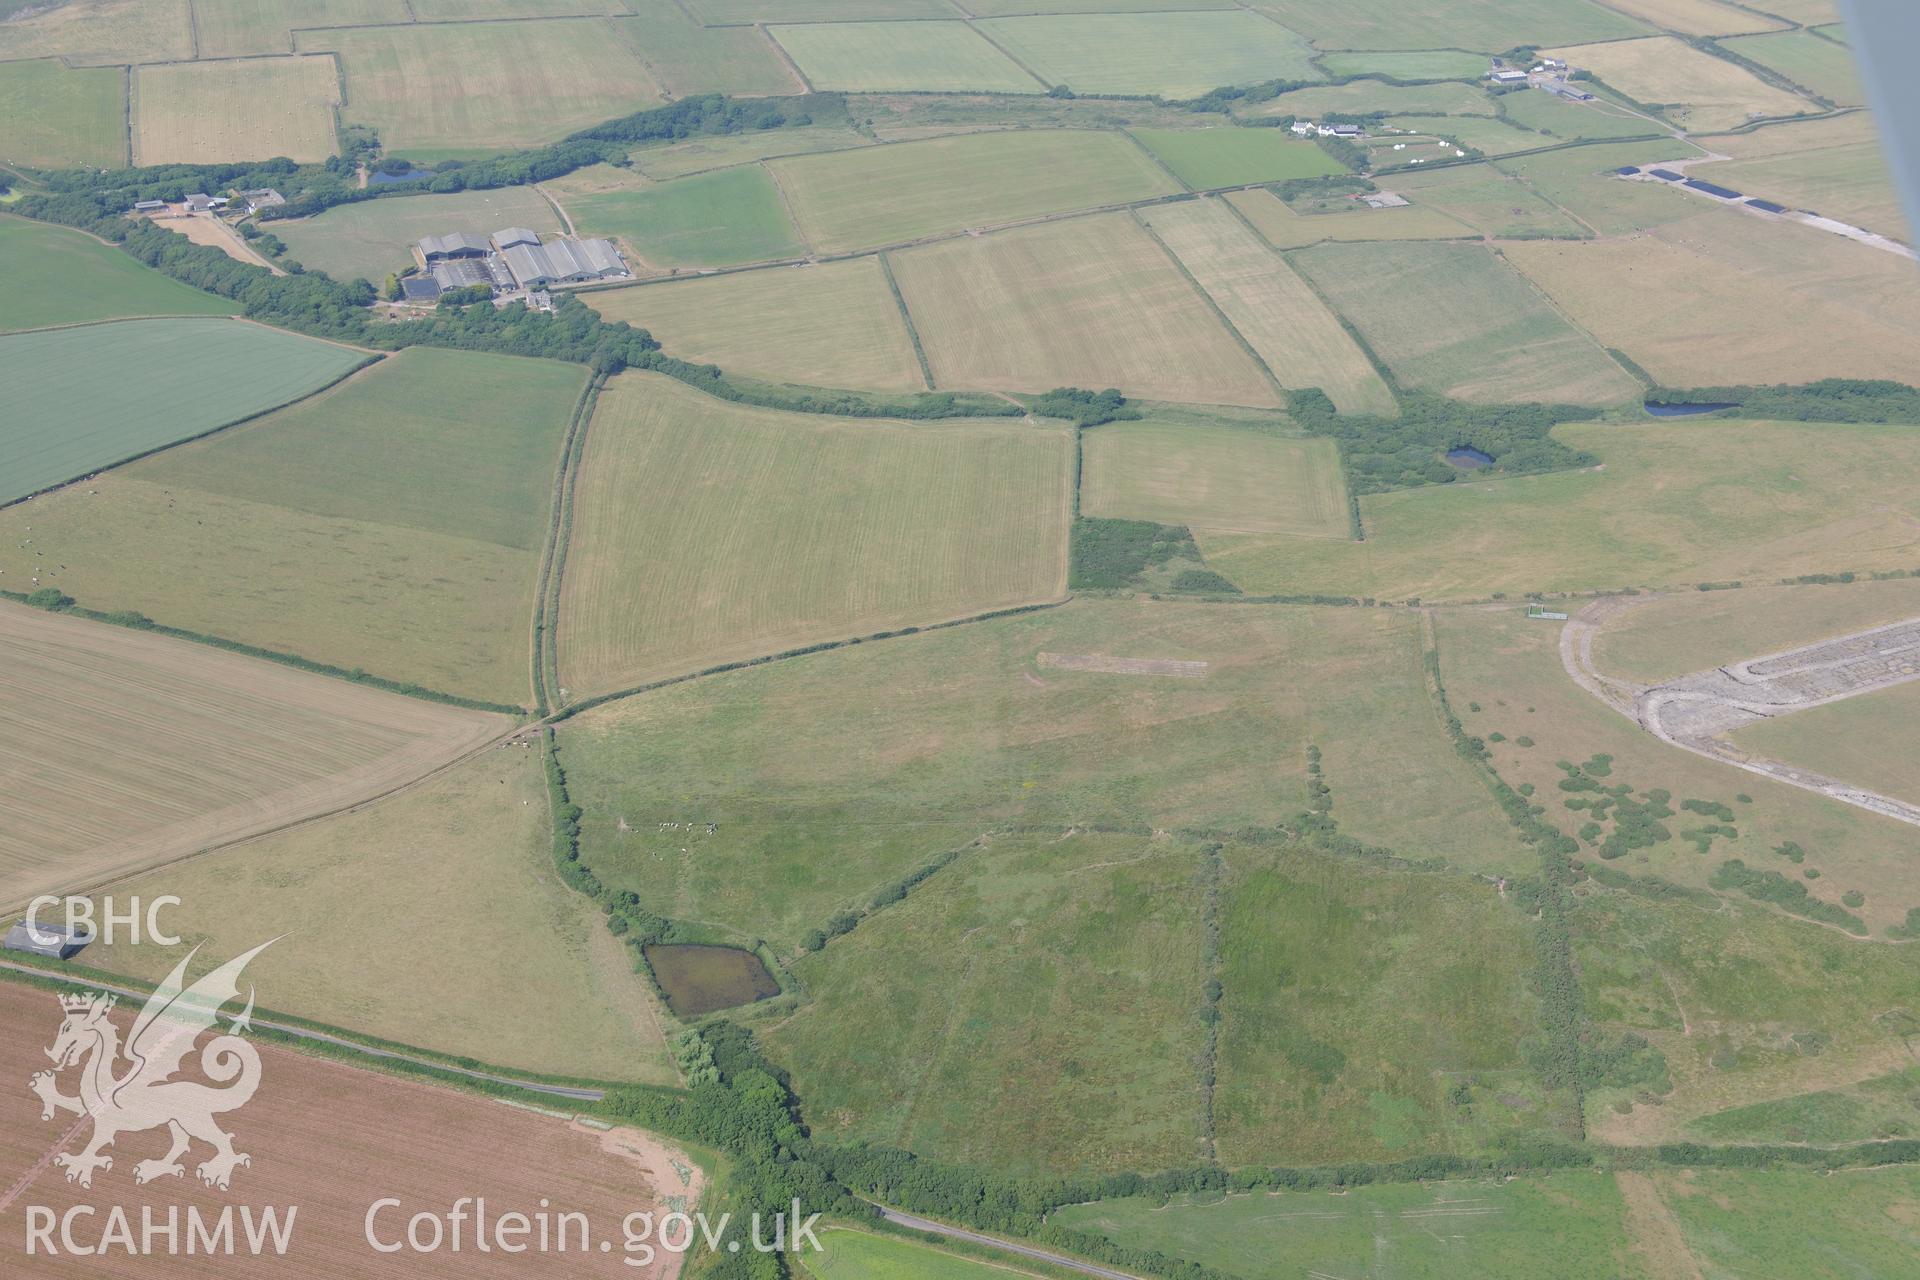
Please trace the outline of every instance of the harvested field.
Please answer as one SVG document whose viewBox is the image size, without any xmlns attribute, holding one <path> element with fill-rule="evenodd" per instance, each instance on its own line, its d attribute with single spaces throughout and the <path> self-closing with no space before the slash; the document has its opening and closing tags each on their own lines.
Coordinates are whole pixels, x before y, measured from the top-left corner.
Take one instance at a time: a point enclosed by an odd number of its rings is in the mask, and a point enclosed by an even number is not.
<svg viewBox="0 0 1920 1280">
<path fill-rule="evenodd" d="M 209 318 L 132 320 L 0 337 L 0 379 L 9 389 L 10 420 L 0 434 L 0 503 L 11 502 L 31 493 L 296 400 L 371 358 L 365 353 L 244 322 Z"/>
<path fill-rule="evenodd" d="M 165 623 L 512 706 L 529 697 L 529 623 L 560 438 L 587 375 L 578 365 L 416 347 L 287 411 L 0 513 L 0 582 L 22 581 L 32 572 L 93 608 L 137 610 Z"/>
<path fill-rule="evenodd" d="M 638 149 L 630 154 L 634 167 L 647 177 L 663 180 L 773 157 L 850 149 L 872 145 L 872 140 L 848 128 L 818 125 L 696 138 Z"/>
<path fill-rule="evenodd" d="M 1083 438 L 1082 511 L 1088 516 L 1145 520 L 1200 529 L 1340 538 L 1349 536 L 1347 498 L 1336 447 L 1331 440 L 1291 438 L 1256 429 L 1173 425 L 1149 421 L 1112 424 L 1088 431 Z"/>
<path fill-rule="evenodd" d="M 675 0 L 608 0 L 615 13 L 623 2 L 639 16 L 615 20 L 614 29 L 633 46 L 657 83 L 669 94 L 678 97 L 714 92 L 745 96 L 801 93 L 804 87 L 761 28 L 709 28 L 698 24 Z"/>
<path fill-rule="evenodd" d="M 1723 42 L 1726 49 L 1769 68 L 1795 84 L 1838 105 L 1862 105 L 1866 101 L 1854 55 L 1844 44 L 1801 30 L 1762 35 L 1745 36 Z"/>
<path fill-rule="evenodd" d="M 522 740 L 494 748 L 410 790 L 355 812 L 268 836 L 148 874 L 114 890 L 119 897 L 176 895 L 168 926 L 211 963 L 237 955 L 266 937 L 287 936 L 249 967 L 266 1003 L 279 1012 L 517 1070 L 665 1084 L 678 1081 L 661 1037 L 655 998 L 624 946 L 607 932 L 601 914 L 552 874 L 552 824 L 539 745 Z M 91 947 L 85 961 L 94 967 L 158 983 L 179 957 L 164 948 L 124 945 Z M 432 902 L 433 910 L 407 913 L 404 927 L 369 903 Z"/>
<path fill-rule="evenodd" d="M 423 23 L 500 19 L 566 17 L 581 15 L 622 14 L 628 12 L 623 0 L 407 0 L 416 20 Z"/>
<path fill-rule="evenodd" d="M 900 243 L 938 233 L 993 225 L 1175 193 L 1180 188 L 1124 134 L 1104 132 L 1037 130 L 964 135 L 773 161 L 768 166 L 787 195 L 801 229 L 817 252 L 835 252 Z"/>
<path fill-rule="evenodd" d="M 1791 154 L 1713 164 L 1700 168 L 1701 177 L 1796 208 L 1813 208 L 1826 215 L 1902 241 L 1910 237 L 1908 220 L 1895 187 L 1880 143 L 1864 142 Z"/>
<path fill-rule="evenodd" d="M 619 237 L 647 262 L 660 267 L 731 265 L 799 256 L 807 249 L 786 210 L 778 190 L 762 165 L 743 165 L 640 188 L 560 196 L 569 216 L 583 234 Z"/>
<path fill-rule="evenodd" d="M 340 100 L 339 80 L 332 57 L 312 56 L 183 63 L 139 67 L 136 75 L 133 143 L 135 164 L 210 163 L 288 157 L 304 163 L 319 162 L 335 152 L 337 143 L 333 112 Z"/>
<path fill-rule="evenodd" d="M 449 23 L 302 32 L 295 38 L 301 52 L 338 50 L 349 87 L 344 122 L 374 127 L 387 151 L 421 161 L 446 152 L 492 152 L 555 140 L 571 131 L 659 103 L 663 96 L 638 57 L 608 19 L 584 18 L 501 23 Z"/>
<path fill-rule="evenodd" d="M 1294 33 L 1247 10 L 1229 9 L 1220 11 L 1028 16 L 988 19 L 975 24 L 1051 85 L 1068 85 L 1075 93 L 1153 95 L 1176 99 L 1198 96 L 1218 87 L 1276 79 L 1308 81 L 1321 78 L 1305 42 Z"/>
<path fill-rule="evenodd" d="M 1043 651 L 1035 656 L 1038 666 L 1064 670 L 1140 676 L 1165 676 L 1185 678 L 1204 678 L 1209 666 L 1208 662 L 1168 659 L 1122 658 L 1097 655 L 1061 655 Z"/>
<path fill-rule="evenodd" d="M 1157 207 L 1143 211 L 1142 218 L 1190 273 L 1283 386 L 1291 389 L 1318 387 L 1327 393 L 1341 412 L 1394 414 L 1396 401 L 1363 352 L 1311 288 L 1227 206 L 1217 201 L 1195 201 Z"/>
<path fill-rule="evenodd" d="M 0 603 L 0 722 L 6 726 L 0 758 L 0 900 L 17 907 L 36 893 L 71 891 L 358 801 L 412 780 L 505 730 L 507 718 L 429 704 L 146 633 Z"/>
<path fill-rule="evenodd" d="M 1450 4 L 1438 21 L 1431 9 L 1407 5 L 1406 0 L 1258 0 L 1258 7 L 1325 48 L 1345 50 L 1430 50 L 1435 42 L 1437 25 L 1448 42 L 1472 51 L 1499 52 L 1524 44 L 1534 48 L 1545 43 L 1619 39 L 1644 33 L 1646 28 L 1632 19 L 1588 0 L 1477 0 L 1472 5 Z"/>
<path fill-rule="evenodd" d="M 413 265 L 412 245 L 423 237 L 459 231 L 484 237 L 511 225 L 530 228 L 542 234 L 563 230 L 551 205 L 532 187 L 509 187 L 490 190 L 375 200 L 338 206 L 310 219 L 274 221 L 269 230 L 289 246 L 290 257 L 343 281 L 362 277 L 377 285 L 392 273 Z"/>
<path fill-rule="evenodd" d="M 801 645 L 1054 598 L 1064 589 L 1069 442 L 1064 435 L 1020 423 L 904 424 L 791 414 L 726 404 L 663 377 L 629 372 L 603 393 L 590 432 L 575 505 L 558 639 L 562 679 L 576 697 Z"/>
<path fill-rule="evenodd" d="M 1611 7 L 1634 15 L 1659 28 L 1697 36 L 1720 36 L 1779 29 L 1780 22 L 1760 12 L 1720 0 L 1607 0 Z"/>
<path fill-rule="evenodd" d="M 805 267 L 741 273 L 701 280 L 592 293 L 586 299 L 601 315 L 648 329 L 674 356 L 769 380 L 820 386 L 878 390 L 920 390 L 925 386 L 901 312 L 876 257 L 868 257 Z"/>
<path fill-rule="evenodd" d="M 1580 238 L 1587 233 L 1563 211 L 1492 164 L 1473 164 L 1430 171 L 1401 170 L 1383 176 L 1380 184 L 1405 196 L 1416 205 L 1443 213 L 1485 235 L 1497 238 Z"/>
<path fill-rule="evenodd" d="M 0 62 L 0 159 L 20 165 L 56 168 L 79 165 L 113 168 L 126 163 L 125 110 L 126 74 L 118 68 L 70 69 L 55 59 Z"/>
<path fill-rule="evenodd" d="M 61 58 L 71 65 L 121 65 L 138 62 L 184 60 L 193 56 L 189 0 L 70 0 L 53 6 L 33 6 L 41 11 L 5 23 L 6 56 L 11 59 Z"/>
<path fill-rule="evenodd" d="M 1286 250 L 1329 241 L 1382 241 L 1474 238 L 1476 232 L 1460 222 L 1422 204 L 1375 210 L 1356 205 L 1354 213 L 1301 215 L 1268 190 L 1227 193 L 1225 197 L 1272 245 Z"/>
<path fill-rule="evenodd" d="M 1132 134 L 1190 187 L 1208 189 L 1345 173 L 1344 167 L 1313 143 L 1298 140 L 1275 129 L 1226 127 L 1191 130 L 1135 129 Z"/>
<path fill-rule="evenodd" d="M 1497 403 L 1527 401 L 1606 405 L 1636 398 L 1642 387 L 1589 338 L 1562 318 L 1502 258 L 1479 245 L 1410 244 L 1367 246 L 1326 245 L 1296 253 L 1291 260 L 1353 325 L 1404 384 L 1467 400 Z M 1429 323 L 1435 312 L 1455 318 L 1445 327 Z"/>
<path fill-rule="evenodd" d="M 1225 7 L 1222 0 L 964 0 L 965 8 L 979 18 L 1027 15 L 1039 13 L 1056 14 L 1079 13 L 1168 12 L 1182 10 L 1218 9 Z"/>
<path fill-rule="evenodd" d="M 165 1237 L 154 1236 L 158 1257 L 133 1260 L 128 1270 L 144 1276 L 235 1280 L 271 1268 L 309 1276 L 409 1275 L 428 1280 L 566 1275 L 670 1280 L 681 1258 L 663 1251 L 646 1267 L 622 1251 L 620 1223 L 629 1212 L 694 1208 L 705 1179 L 685 1153 L 635 1129 L 605 1132 L 446 1087 L 410 1081 L 254 1039 L 261 1064 L 258 1093 L 227 1121 L 251 1163 L 235 1171 L 231 1194 L 204 1187 L 192 1173 L 136 1187 L 132 1170 L 138 1159 L 165 1154 L 164 1134 L 127 1132 L 113 1147 L 114 1168 L 99 1174 L 91 1191 L 65 1181 L 60 1170 L 40 1163 L 62 1146 L 68 1124 L 41 1122 L 41 1102 L 24 1088 L 12 1090 L 0 1110 L 0 1177 L 17 1190 L 16 1216 L 30 1203 L 58 1215 L 110 1196 L 135 1225 L 148 1206 L 158 1227 L 179 1211 L 178 1256 L 168 1256 Z M 427 1211 L 438 1221 L 460 1197 L 484 1195 L 492 1214 L 524 1213 L 533 1222 L 550 1221 L 559 1240 L 563 1211 L 585 1214 L 593 1239 L 582 1248 L 577 1225 L 565 1231 L 572 1250 L 529 1256 L 474 1249 L 474 1224 L 469 1220 L 462 1252 L 399 1253 L 389 1262 L 372 1251 L 366 1233 L 370 1206 L 388 1196 L 403 1202 L 379 1212 L 374 1231 L 384 1243 L 404 1241 L 410 1214 Z M 58 1028 L 61 1012 L 55 993 L 10 983 L 0 989 L 0 1025 L 7 1031 L 4 1067 L 20 1077 L 47 1065 L 42 1049 Z M 99 1276 L 107 1263 L 60 1249 L 8 1265 L 48 1278 Z M 265 1262 L 249 1254 L 236 1197 L 258 1227 L 263 1206 L 275 1206 L 289 1239 L 282 1261 L 262 1229 Z M 190 1210 L 211 1229 L 233 1212 L 234 1253 L 188 1257 Z M 104 1208 L 74 1218 L 76 1243 L 86 1246 L 113 1239 Z M 123 1000 L 113 1019 L 124 1032 L 138 1009 Z M 24 1259 L 25 1241 L 13 1236 L 4 1256 Z M 197 1143 L 190 1162 L 210 1153 Z M 182 1078 L 200 1079 L 191 1066 Z"/>
<path fill-rule="evenodd" d="M 192 10 L 199 57 L 210 59 L 286 53 L 292 51 L 294 27 L 324 28 L 405 23 L 412 21 L 406 0 L 194 0 Z"/>
<path fill-rule="evenodd" d="M 1786 116 L 1819 111 L 1815 103 L 1770 85 L 1734 63 L 1696 50 L 1676 37 L 1656 37 L 1541 51 L 1591 72 L 1606 85 L 1643 104 L 1667 104 L 1666 117 L 1681 128 L 1698 132 L 1734 128 L 1755 117 Z"/>
<path fill-rule="evenodd" d="M 1197 290 L 1152 238 L 1128 214 L 1116 213 L 928 245 L 892 256 L 894 271 L 927 353 L 937 387 L 1040 392 L 1056 386 L 1118 387 L 1130 396 L 1173 401 L 1264 406 L 1277 404 L 1276 392 Z"/>
<path fill-rule="evenodd" d="M 228 316 L 239 310 L 236 303 L 184 285 L 142 264 L 132 256 L 83 233 L 57 226 L 0 216 L 0 277 L 6 280 L 5 294 L 0 294 L 0 332 L 128 317 L 173 315 Z"/>
<path fill-rule="evenodd" d="M 960 21 L 864 22 L 776 25 L 766 28 L 792 58 L 815 90 L 867 91 L 1040 93 L 1047 87 L 1002 52 L 974 26 Z"/>
</svg>

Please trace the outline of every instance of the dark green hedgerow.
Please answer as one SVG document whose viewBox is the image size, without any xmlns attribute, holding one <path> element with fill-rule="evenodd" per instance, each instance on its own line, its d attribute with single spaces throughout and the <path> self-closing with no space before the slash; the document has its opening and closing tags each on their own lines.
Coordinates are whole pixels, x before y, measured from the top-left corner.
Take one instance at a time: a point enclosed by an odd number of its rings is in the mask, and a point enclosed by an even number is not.
<svg viewBox="0 0 1920 1280">
<path fill-rule="evenodd" d="M 1734 418 L 1841 423 L 1920 424 L 1920 389 L 1891 380 L 1827 379 L 1803 385 L 1739 385 L 1683 389 L 1655 386 L 1645 395 L 1649 405 L 1728 405 L 1721 415 Z"/>
</svg>

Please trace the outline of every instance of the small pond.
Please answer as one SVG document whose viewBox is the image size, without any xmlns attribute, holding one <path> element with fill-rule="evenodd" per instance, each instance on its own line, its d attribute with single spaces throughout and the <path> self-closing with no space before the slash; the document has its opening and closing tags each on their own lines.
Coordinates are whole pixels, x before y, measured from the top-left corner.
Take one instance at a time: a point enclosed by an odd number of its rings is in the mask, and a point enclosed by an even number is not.
<svg viewBox="0 0 1920 1280">
<path fill-rule="evenodd" d="M 1738 407 L 1734 404 L 1726 403 L 1692 404 L 1674 404 L 1649 402 L 1644 406 L 1647 413 L 1656 417 L 1674 417 L 1693 416 Z"/>
<path fill-rule="evenodd" d="M 680 1017 L 695 1017 L 714 1011 L 757 1001 L 778 994 L 781 988 L 756 954 L 736 947 L 693 944 L 657 944 L 644 947 L 644 954 L 673 1014 Z"/>
<path fill-rule="evenodd" d="M 1456 447 L 1445 454 L 1446 461 L 1458 468 L 1465 470 L 1477 470 L 1492 465 L 1494 458 L 1490 455 L 1473 447 Z"/>
</svg>

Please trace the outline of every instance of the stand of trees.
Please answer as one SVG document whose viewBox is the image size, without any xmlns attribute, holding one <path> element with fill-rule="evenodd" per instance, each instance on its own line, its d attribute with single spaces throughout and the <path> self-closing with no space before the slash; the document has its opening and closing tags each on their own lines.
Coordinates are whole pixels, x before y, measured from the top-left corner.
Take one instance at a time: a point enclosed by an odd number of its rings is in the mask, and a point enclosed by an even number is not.
<svg viewBox="0 0 1920 1280">
<path fill-rule="evenodd" d="M 1727 416 L 1775 420 L 1881 424 L 1892 423 L 1920 424 L 1920 389 L 1891 380 L 1827 379 L 1803 385 L 1739 385 L 1683 389 L 1656 386 L 1646 394 L 1647 403 L 1663 405 L 1728 405 Z"/>
<path fill-rule="evenodd" d="M 1398 418 L 1339 414 L 1330 399 L 1316 387 L 1289 395 L 1289 412 L 1297 424 L 1313 434 L 1329 436 L 1339 443 L 1355 493 L 1370 493 L 1394 488 L 1452 482 L 1461 473 L 1444 460 L 1444 452 L 1459 447 L 1474 448 L 1494 460 L 1481 474 L 1529 474 L 1593 465 L 1599 459 L 1567 447 L 1548 434 L 1557 423 L 1594 419 L 1601 411 L 1587 406 L 1536 404 L 1473 406 L 1427 392 L 1400 391 L 1402 413 Z"/>
</svg>

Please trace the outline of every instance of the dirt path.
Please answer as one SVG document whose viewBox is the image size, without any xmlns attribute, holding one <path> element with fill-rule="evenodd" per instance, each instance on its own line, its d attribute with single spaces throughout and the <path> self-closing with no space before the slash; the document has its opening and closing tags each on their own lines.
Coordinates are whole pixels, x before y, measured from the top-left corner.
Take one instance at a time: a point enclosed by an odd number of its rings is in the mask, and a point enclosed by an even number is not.
<svg viewBox="0 0 1920 1280">
<path fill-rule="evenodd" d="M 1686 1243 L 1678 1225 L 1651 1178 L 1643 1173 L 1620 1171 L 1614 1176 L 1626 1207 L 1626 1226 L 1632 1249 L 1646 1265 L 1650 1280 L 1703 1280 L 1703 1274 Z"/>
</svg>

